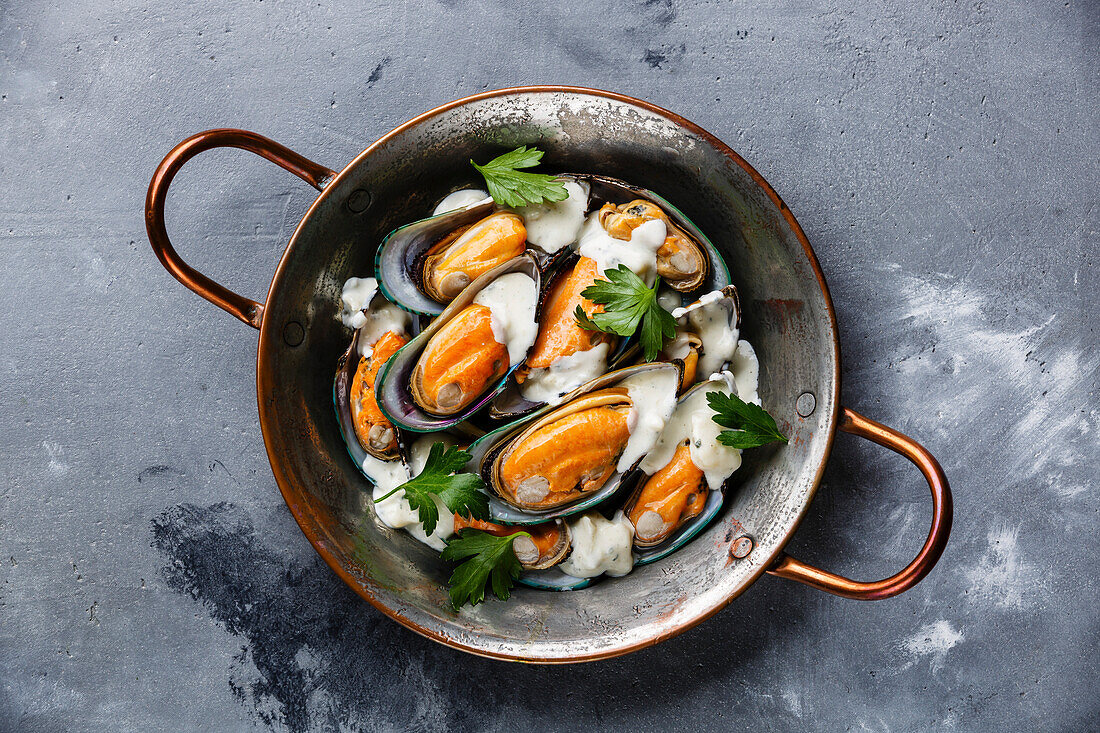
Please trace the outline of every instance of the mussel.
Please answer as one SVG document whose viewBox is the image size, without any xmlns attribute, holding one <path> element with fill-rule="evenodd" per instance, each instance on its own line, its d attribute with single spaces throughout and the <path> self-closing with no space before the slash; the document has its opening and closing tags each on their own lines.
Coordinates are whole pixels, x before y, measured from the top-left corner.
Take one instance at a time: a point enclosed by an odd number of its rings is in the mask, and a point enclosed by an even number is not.
<svg viewBox="0 0 1100 733">
<path fill-rule="evenodd" d="M 667 342 L 657 356 L 657 361 L 679 361 L 684 365 L 679 390 L 681 394 L 696 382 L 698 364 L 703 344 L 702 339 L 694 332 L 678 330 L 674 338 Z"/>
<path fill-rule="evenodd" d="M 608 388 L 582 396 L 534 422 L 503 450 L 495 456 L 489 469 L 494 489 L 500 497 L 515 507 L 532 512 L 545 511 L 578 501 L 600 489 L 614 471 L 630 436 L 629 423 L 631 400 L 624 388 Z"/>
<path fill-rule="evenodd" d="M 538 335 L 524 365 L 514 375 L 515 387 L 504 393 L 493 405 L 493 417 L 514 417 L 543 403 L 556 404 L 560 397 L 605 371 L 608 358 L 619 339 L 613 334 L 583 329 L 576 320 L 575 311 L 579 305 L 588 316 L 604 308 L 582 297 L 581 292 L 599 278 L 595 261 L 585 257 L 563 260 L 556 272 L 552 274 L 540 306 Z"/>
<path fill-rule="evenodd" d="M 608 202 L 599 210 L 599 221 L 608 234 L 616 239 L 629 240 L 634 230 L 649 221 L 660 220 L 664 222 L 666 235 L 663 243 L 657 251 L 656 271 L 671 287 L 681 292 L 689 292 L 702 286 L 708 274 L 709 260 L 702 246 L 673 222 L 665 211 L 654 202 L 643 199 L 636 199 L 628 203 L 617 205 Z"/>
<path fill-rule="evenodd" d="M 651 450 L 640 463 L 637 482 L 624 507 L 624 512 L 635 528 L 634 543 L 637 564 L 644 564 L 664 557 L 685 544 L 705 528 L 717 515 L 723 503 L 726 481 L 741 464 L 741 451 L 718 443 L 717 436 L 721 429 L 713 420 L 706 396 L 708 392 L 736 393 L 741 387 L 733 373 L 723 372 L 694 386 L 679 398 L 676 409 Z M 744 388 L 754 387 L 746 382 Z"/>
<path fill-rule="evenodd" d="M 466 528 L 481 530 L 499 537 L 505 537 L 525 531 L 529 536 L 518 537 L 513 541 L 512 548 L 518 560 L 525 570 L 543 570 L 558 564 L 569 554 L 571 547 L 571 536 L 569 526 L 560 519 L 524 527 L 508 526 L 466 517 L 456 513 L 454 517 L 454 530 L 458 532 Z"/>
<path fill-rule="evenodd" d="M 370 357 L 361 357 L 353 379 L 350 395 L 351 414 L 356 436 L 361 445 L 368 453 L 383 459 L 395 457 L 398 447 L 397 432 L 378 407 L 374 388 L 377 373 L 389 358 L 408 342 L 408 336 L 388 330 L 375 344 Z"/>
<path fill-rule="evenodd" d="M 526 253 L 486 272 L 465 288 L 427 328 L 397 353 L 378 376 L 376 387 L 380 409 L 396 425 L 415 432 L 432 432 L 456 425 L 477 411 L 502 389 L 508 374 L 522 363 L 536 335 L 535 312 L 540 274 L 534 259 Z"/>
<path fill-rule="evenodd" d="M 739 342 L 740 310 L 737 287 L 730 285 L 718 290 L 710 292 L 686 306 L 670 308 L 677 323 L 676 333 L 663 347 L 656 357 L 657 361 L 678 362 L 683 368 L 680 392 L 684 392 L 701 379 L 706 379 L 733 363 Z M 641 346 L 635 344 L 623 351 L 612 363 L 613 368 L 640 362 L 642 358 Z M 669 309 L 670 304 L 663 294 L 659 298 L 664 308 Z"/>
<path fill-rule="evenodd" d="M 431 415 L 451 416 L 466 407 L 507 371 L 509 364 L 507 345 L 497 341 L 492 328 L 492 314 L 489 307 L 472 302 L 456 314 L 428 341 L 412 372 L 410 389 L 414 402 Z"/>
<path fill-rule="evenodd" d="M 672 315 L 678 322 L 677 339 L 682 339 L 690 350 L 694 347 L 698 376 L 704 378 L 720 371 L 732 360 L 738 342 L 741 319 L 741 312 L 738 292 L 735 286 L 729 285 L 719 290 L 710 292 L 689 305 L 672 310 Z M 676 342 L 675 338 L 666 348 Z M 691 357 L 684 355 L 685 360 Z"/>
<path fill-rule="evenodd" d="M 493 494 L 489 509 L 495 519 L 513 524 L 532 524 L 551 518 L 578 513 L 615 493 L 622 480 L 654 442 L 675 406 L 675 392 L 680 378 L 678 365 L 654 363 L 638 365 L 597 377 L 564 397 L 561 406 L 544 408 L 484 436 L 472 444 L 470 468 L 479 471 Z"/>
<path fill-rule="evenodd" d="M 636 547 L 645 548 L 653 547 L 662 543 L 685 523 L 702 513 L 709 491 L 703 472 L 692 462 L 688 439 L 679 444 L 671 461 L 662 468 L 642 482 L 625 507 L 626 515 L 635 528 L 634 543 Z"/>
<path fill-rule="evenodd" d="M 345 285 L 342 295 L 345 310 L 341 315 L 342 321 L 356 328 L 348 349 L 340 358 L 334 385 L 334 400 L 338 415 L 348 440 L 353 440 L 369 455 L 384 462 L 399 458 L 399 437 L 394 427 L 381 411 L 376 400 L 375 385 L 378 371 L 409 339 L 409 332 L 413 326 L 408 315 L 377 294 L 376 284 L 373 279 L 350 278 Z"/>
<path fill-rule="evenodd" d="M 424 292 L 440 303 L 449 303 L 472 281 L 486 272 L 524 252 L 527 234 L 523 219 L 515 213 L 503 211 L 494 213 L 467 227 L 460 227 L 443 238 L 427 251 L 420 266 L 420 281 Z"/>
</svg>

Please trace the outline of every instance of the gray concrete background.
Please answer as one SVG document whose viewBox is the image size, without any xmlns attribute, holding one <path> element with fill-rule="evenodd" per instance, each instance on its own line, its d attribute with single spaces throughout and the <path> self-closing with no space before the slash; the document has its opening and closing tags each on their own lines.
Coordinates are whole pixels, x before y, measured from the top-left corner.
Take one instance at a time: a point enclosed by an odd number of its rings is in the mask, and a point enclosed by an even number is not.
<svg viewBox="0 0 1100 733">
<path fill-rule="evenodd" d="M 0 729 L 21 731 L 330 730 L 874 730 L 1096 730 L 1100 709 L 1097 507 L 1098 440 L 1097 228 L 1100 7 L 1094 2 L 822 3 L 619 0 L 610 4 L 452 2 L 52 2 L 0 0 L 0 712 Z M 146 244 L 141 207 L 150 172 L 173 144 L 201 129 L 234 125 L 262 132 L 331 167 L 340 167 L 383 132 L 438 103 L 490 88 L 542 81 L 616 89 L 674 109 L 728 141 L 769 179 L 807 230 L 831 286 L 841 326 L 845 404 L 920 438 L 940 457 L 955 487 L 956 527 L 942 563 L 920 587 L 896 599 L 862 605 L 765 577 L 723 613 L 679 638 L 625 658 L 572 668 L 533 668 L 475 659 L 428 642 L 390 622 L 351 593 L 316 557 L 284 507 L 265 459 L 253 395 L 256 333 L 187 292 L 162 270 Z M 185 168 L 169 202 L 169 229 L 185 258 L 224 283 L 259 298 L 312 190 L 244 152 L 214 152 Z M 841 436 L 821 491 L 791 549 L 800 557 L 862 578 L 890 573 L 911 558 L 928 527 L 927 490 L 910 466 L 872 446 Z"/>
</svg>

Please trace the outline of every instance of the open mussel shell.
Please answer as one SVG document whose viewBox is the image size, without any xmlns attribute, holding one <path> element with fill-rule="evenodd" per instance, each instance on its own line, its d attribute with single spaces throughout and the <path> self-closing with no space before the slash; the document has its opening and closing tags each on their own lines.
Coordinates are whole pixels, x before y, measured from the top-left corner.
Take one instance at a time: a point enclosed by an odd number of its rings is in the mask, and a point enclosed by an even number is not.
<svg viewBox="0 0 1100 733">
<path fill-rule="evenodd" d="M 679 321 L 697 309 L 712 303 L 719 303 L 727 310 L 729 326 L 735 330 L 739 330 L 741 323 L 741 311 L 738 291 L 735 285 L 727 285 L 719 290 L 711 292 L 680 308 Z M 641 347 L 635 340 L 625 349 L 618 352 L 614 359 L 610 361 L 609 368 L 618 369 L 631 364 L 639 363 L 644 358 Z M 706 380 L 710 377 L 710 373 L 703 373 L 692 367 L 689 371 L 695 374 L 685 374 L 685 377 L 694 377 L 681 388 L 685 390 L 695 383 Z M 696 365 L 700 363 L 699 355 L 705 346 L 693 331 L 688 327 L 678 325 L 678 330 L 684 330 L 696 336 L 692 343 L 697 342 Z M 721 293 L 716 299 L 709 298 L 713 292 Z"/>
<path fill-rule="evenodd" d="M 434 316 L 444 312 L 445 305 L 431 298 L 421 289 L 420 274 L 423 259 L 430 248 L 442 239 L 460 228 L 469 226 L 490 215 L 496 206 L 492 200 L 488 200 L 434 216 L 400 227 L 389 234 L 378 248 L 375 259 L 375 271 L 382 293 L 393 302 L 404 309 L 416 314 Z"/>
<path fill-rule="evenodd" d="M 633 550 L 636 565 L 644 565 L 662 559 L 685 545 L 707 527 L 719 513 L 724 503 L 724 486 L 719 490 L 709 492 L 702 512 L 677 529 L 668 539 L 661 543 L 652 547 L 642 548 L 635 546 Z M 645 479 L 643 474 L 641 481 Z"/>
<path fill-rule="evenodd" d="M 487 405 L 504 387 L 510 374 L 522 364 L 522 360 L 515 364 L 510 364 L 506 373 L 463 409 L 453 414 L 444 416 L 430 414 L 417 405 L 410 388 L 412 376 L 421 353 L 435 334 L 473 302 L 478 293 L 499 277 L 516 271 L 530 276 L 538 290 L 540 282 L 540 272 L 533 258 L 525 253 L 497 267 L 476 279 L 455 298 L 424 330 L 390 358 L 377 376 L 375 388 L 379 405 L 383 413 L 396 425 L 406 430 L 425 433 L 445 430 L 462 422 Z"/>
<path fill-rule="evenodd" d="M 356 433 L 351 403 L 352 386 L 361 359 L 359 345 L 364 329 L 355 329 L 347 350 L 339 358 L 333 384 L 333 401 L 338 424 L 349 454 L 364 475 L 374 482 L 377 477 L 371 475 L 366 467 L 379 461 L 385 462 L 405 459 L 405 440 L 399 429 L 395 427 L 398 445 L 396 451 L 367 451 L 361 444 Z M 416 335 L 419 331 L 419 321 L 414 317 L 409 325 L 411 334 Z M 381 297 L 376 295 L 364 310 L 369 310 L 374 303 L 381 302 Z"/>
<path fill-rule="evenodd" d="M 374 484 L 379 481 L 378 473 L 384 468 L 383 464 L 394 462 L 405 463 L 406 442 L 399 429 L 394 428 L 397 433 L 398 449 L 395 454 L 387 456 L 373 455 L 364 449 L 357 437 L 351 412 L 350 397 L 350 387 L 359 359 L 359 354 L 356 347 L 358 331 L 348 351 L 341 357 L 333 384 L 333 402 L 337 420 L 347 452 L 361 473 Z"/>
<path fill-rule="evenodd" d="M 700 284 L 696 287 L 692 288 L 691 292 L 703 292 L 720 289 L 731 283 L 730 275 L 724 260 L 708 237 L 682 212 L 670 202 L 658 194 L 650 190 L 632 185 L 624 181 L 610 177 L 591 174 L 561 174 L 560 178 L 570 178 L 588 183 L 590 188 L 589 211 L 597 209 L 604 203 L 623 204 L 635 199 L 645 199 L 658 205 L 668 216 L 671 221 L 699 245 L 707 259 L 708 270 Z"/>
<path fill-rule="evenodd" d="M 650 563 L 662 559 L 686 544 L 710 524 L 719 513 L 724 503 L 727 480 L 716 490 L 709 491 L 703 508 L 698 515 L 688 520 L 671 532 L 668 538 L 653 546 L 641 547 L 635 544 L 633 550 L 636 566 Z M 635 499 L 645 483 L 650 477 L 639 469 L 630 477 L 631 493 L 625 504 L 629 506 Z M 713 389 L 713 383 L 701 382 L 688 390 L 678 398 L 678 406 L 694 395 L 701 389 Z"/>
<path fill-rule="evenodd" d="M 398 452 L 383 452 L 364 449 L 357 436 L 351 404 L 352 385 L 361 359 L 359 349 L 360 331 L 356 329 L 348 349 L 339 359 L 333 387 L 334 406 L 344 439 L 357 464 L 362 465 L 362 460 L 356 457 L 358 453 L 368 453 L 381 460 L 393 460 L 399 458 Z"/>
<path fill-rule="evenodd" d="M 646 363 L 607 373 L 588 382 L 566 395 L 558 406 L 545 406 L 522 418 L 491 432 L 474 442 L 468 450 L 472 457 L 466 469 L 480 474 L 490 488 L 490 514 L 493 520 L 507 524 L 522 525 L 537 524 L 551 519 L 568 517 L 594 507 L 617 493 L 624 480 L 632 471 L 620 472 L 615 470 L 599 489 L 573 503 L 543 511 L 530 511 L 512 505 L 496 494 L 493 488 L 492 466 L 496 457 L 531 424 L 554 411 L 563 409 L 573 400 L 600 389 L 614 386 L 630 376 L 656 370 L 673 369 L 679 370 L 679 365 L 666 363 Z"/>
<path fill-rule="evenodd" d="M 739 330 L 741 325 L 741 308 L 738 290 L 734 285 L 730 284 L 707 294 L 675 311 L 674 314 L 678 319 L 698 309 L 714 303 L 720 303 L 727 310 L 730 327 Z M 716 297 L 712 297 L 715 292 L 721 293 Z"/>
<path fill-rule="evenodd" d="M 517 419 L 545 406 L 546 402 L 527 400 L 513 373 L 502 392 L 491 402 L 489 414 L 493 419 L 509 421 Z M 544 327 L 547 314 L 547 303 L 560 278 L 569 276 L 580 257 L 574 253 L 569 253 L 557 258 L 554 262 L 544 273 L 536 317 L 540 330 Z M 637 336 L 625 337 L 609 336 L 615 339 L 606 357 L 607 364 L 622 363 L 621 355 L 637 343 Z M 566 317 L 573 318 L 572 311 Z M 555 403 L 560 404 L 563 398 Z"/>
<path fill-rule="evenodd" d="M 517 581 L 519 584 L 542 590 L 563 591 L 578 590 L 589 586 L 598 581 L 600 577 L 581 578 L 566 574 L 558 568 L 554 567 L 543 570 L 533 570 L 522 572 Z"/>
</svg>

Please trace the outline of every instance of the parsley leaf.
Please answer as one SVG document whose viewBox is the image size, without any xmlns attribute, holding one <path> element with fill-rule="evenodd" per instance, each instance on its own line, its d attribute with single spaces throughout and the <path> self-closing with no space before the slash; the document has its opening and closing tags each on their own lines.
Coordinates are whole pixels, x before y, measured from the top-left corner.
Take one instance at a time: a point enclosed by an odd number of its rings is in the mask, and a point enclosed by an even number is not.
<svg viewBox="0 0 1100 733">
<path fill-rule="evenodd" d="M 441 554 L 442 560 L 453 561 L 469 558 L 455 568 L 450 578 L 449 596 L 453 607 L 457 610 L 466 603 L 476 605 L 484 600 L 487 582 L 491 582 L 493 592 L 501 601 L 510 598 L 510 590 L 521 571 L 521 566 L 512 548 L 513 542 L 519 536 L 531 536 L 525 531 L 502 537 L 498 537 L 480 530 L 466 529 L 459 532 L 459 538 L 451 540 Z"/>
<path fill-rule="evenodd" d="M 718 437 L 719 442 L 732 448 L 741 449 L 753 448 L 773 442 L 787 443 L 789 439 L 780 433 L 773 417 L 758 405 L 745 402 L 735 395 L 729 395 L 719 392 L 708 392 L 706 395 L 709 406 L 716 412 L 712 419 L 719 425 L 730 430 L 722 430 Z"/>
<path fill-rule="evenodd" d="M 604 306 L 604 310 L 588 317 L 579 305 L 573 315 L 584 329 L 601 331 L 630 337 L 640 328 L 640 338 L 646 361 L 652 361 L 664 346 L 664 342 L 675 335 L 676 323 L 671 314 L 659 305 L 656 297 L 660 279 L 656 280 L 652 288 L 647 287 L 642 279 L 623 263 L 617 268 L 604 271 L 603 275 L 606 280 L 598 281 L 584 289 L 582 297 Z"/>
<path fill-rule="evenodd" d="M 373 502 L 378 503 L 400 490 L 404 491 L 411 508 L 418 512 L 425 533 L 432 534 L 438 522 L 438 508 L 432 495 L 438 496 L 449 510 L 471 518 L 489 519 L 488 496 L 480 490 L 485 486 L 483 480 L 478 475 L 461 472 L 470 459 L 470 454 L 456 447 L 447 448 L 441 441 L 432 444 L 423 472 Z"/>
<path fill-rule="evenodd" d="M 568 194 L 562 181 L 550 175 L 524 172 L 517 169 L 533 167 L 539 163 L 544 153 L 540 149 L 523 146 L 500 156 L 481 166 L 470 160 L 474 168 L 480 172 L 485 179 L 489 193 L 494 200 L 501 205 L 515 208 L 543 202 L 555 202 L 567 199 Z"/>
</svg>

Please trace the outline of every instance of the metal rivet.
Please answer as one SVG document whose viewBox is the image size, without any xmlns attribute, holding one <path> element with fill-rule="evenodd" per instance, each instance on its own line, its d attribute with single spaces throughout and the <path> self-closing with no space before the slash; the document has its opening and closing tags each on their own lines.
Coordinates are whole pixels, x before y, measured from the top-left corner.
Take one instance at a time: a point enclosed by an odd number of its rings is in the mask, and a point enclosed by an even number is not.
<svg viewBox="0 0 1100 733">
<path fill-rule="evenodd" d="M 284 342 L 289 346 L 295 347 L 301 344 L 304 338 L 304 328 L 298 321 L 290 321 L 284 326 L 283 333 Z"/>
<path fill-rule="evenodd" d="M 370 205 L 372 201 L 372 196 L 366 189 L 355 189 L 348 197 L 346 201 L 346 205 L 349 210 L 354 213 L 360 213 L 366 210 Z"/>
<path fill-rule="evenodd" d="M 804 418 L 809 417 L 814 411 L 816 407 L 816 399 L 814 394 L 810 392 L 804 392 L 796 399 L 796 410 L 799 415 Z"/>
<path fill-rule="evenodd" d="M 736 559 L 743 559 L 749 556 L 755 546 L 753 539 L 746 534 L 734 540 L 730 547 L 729 552 L 730 556 Z"/>
</svg>

